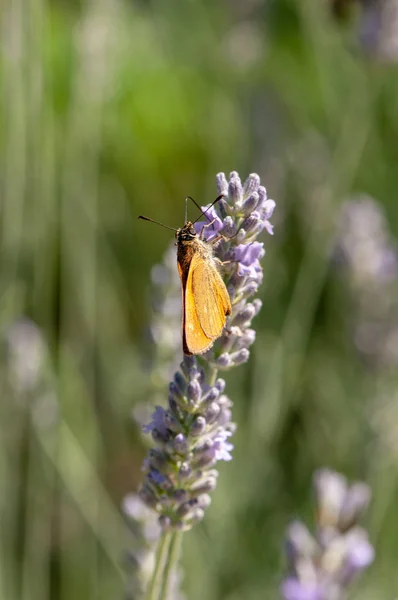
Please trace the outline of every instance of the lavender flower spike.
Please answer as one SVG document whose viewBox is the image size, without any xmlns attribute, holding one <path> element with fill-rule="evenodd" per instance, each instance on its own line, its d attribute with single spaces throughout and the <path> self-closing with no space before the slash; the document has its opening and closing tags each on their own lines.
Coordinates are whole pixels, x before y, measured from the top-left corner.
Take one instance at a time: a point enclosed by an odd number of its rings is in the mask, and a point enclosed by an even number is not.
<svg viewBox="0 0 398 600">
<path fill-rule="evenodd" d="M 223 172 L 216 177 L 218 193 L 225 196 L 206 213 L 212 226 L 203 228 L 204 222 L 195 224 L 198 232 L 203 230 L 206 241 L 219 240 L 214 243 L 214 253 L 220 264 L 220 270 L 229 291 L 232 309 L 223 334 L 206 354 L 197 357 L 185 356 L 169 387 L 167 407 L 157 406 L 149 424 L 143 430 L 151 434 L 156 447 L 149 451 L 144 463 L 145 479 L 139 492 L 141 499 L 158 513 L 160 526 L 165 531 L 187 530 L 203 518 L 205 510 L 210 503 L 210 492 L 215 488 L 218 474 L 214 467 L 219 460 L 231 461 L 233 445 L 229 441 L 236 427 L 231 421 L 231 400 L 224 394 L 225 382 L 218 377 L 218 369 L 226 370 L 248 361 L 250 345 L 255 341 L 255 332 L 251 327 L 251 322 L 261 308 L 261 300 L 251 298 L 257 291 L 262 279 L 261 259 L 265 254 L 263 244 L 255 240 L 264 229 L 272 235 L 271 216 L 276 203 L 268 198 L 257 174 L 251 174 L 243 185 L 237 173 L 231 172 L 228 182 Z M 175 290 L 168 290 L 173 295 Z"/>
<path fill-rule="evenodd" d="M 232 306 L 232 311 L 223 334 L 216 344 L 205 356 L 208 362 L 216 368 L 225 370 L 246 362 L 249 357 L 249 347 L 255 340 L 255 332 L 251 327 L 251 322 L 261 309 L 261 301 L 256 299 L 249 302 L 249 298 L 257 293 L 263 277 L 260 261 L 265 256 L 264 244 L 255 240 L 264 229 L 272 236 L 273 228 L 269 221 L 275 207 L 275 202 L 267 197 L 266 188 L 260 185 L 260 177 L 256 174 L 250 174 L 243 186 L 237 172 L 231 172 L 228 183 L 223 173 L 218 174 L 216 179 L 218 194 L 225 194 L 222 200 L 206 212 L 214 226 L 204 228 L 205 238 L 209 241 L 221 235 L 225 237 L 217 244 L 215 255 L 223 263 L 223 271 Z M 198 232 L 202 230 L 206 222 L 199 222 L 195 226 Z M 209 207 L 201 207 L 205 210 Z"/>
<path fill-rule="evenodd" d="M 350 486 L 342 475 L 326 469 L 315 472 L 314 481 L 317 503 L 317 524 L 315 536 L 311 535 L 305 525 L 298 521 L 292 523 L 288 529 L 286 546 L 289 574 L 283 583 L 281 588 L 283 600 L 342 600 L 345 596 L 347 589 L 355 577 L 371 564 L 374 558 L 374 550 L 369 542 L 366 531 L 356 524 L 370 501 L 370 489 L 364 483 L 355 483 Z"/>
<path fill-rule="evenodd" d="M 174 529 L 187 530 L 203 518 L 205 510 L 210 502 L 209 494 L 215 487 L 218 474 L 213 468 L 219 460 L 229 461 L 232 457 L 230 453 L 233 447 L 229 440 L 234 430 L 234 426 L 231 422 L 231 402 L 223 393 L 225 382 L 220 378 L 212 385 L 207 384 L 203 368 L 199 367 L 195 357 L 185 357 L 169 388 L 168 408 L 156 407 L 151 423 L 144 428 L 147 433 L 151 433 L 157 447 L 149 452 L 144 464 L 146 477 L 139 496 L 160 514 L 159 523 L 163 529 Z"/>
</svg>

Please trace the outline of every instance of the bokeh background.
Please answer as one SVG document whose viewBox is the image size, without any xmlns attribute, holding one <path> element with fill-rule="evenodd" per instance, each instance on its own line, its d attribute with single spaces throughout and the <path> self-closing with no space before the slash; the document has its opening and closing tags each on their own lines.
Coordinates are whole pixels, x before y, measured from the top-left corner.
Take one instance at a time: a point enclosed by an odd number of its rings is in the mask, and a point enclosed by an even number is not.
<svg viewBox="0 0 398 600">
<path fill-rule="evenodd" d="M 215 176 L 219 171 L 257 172 L 276 204 L 274 237 L 264 236 L 267 252 L 264 262 L 263 310 L 255 322 L 258 337 L 248 364 L 235 370 L 227 381 L 238 427 L 233 461 L 222 466 L 218 486 L 204 522 L 185 535 L 183 550 L 183 592 L 192 600 L 279 598 L 279 585 L 284 572 L 283 535 L 291 517 L 312 520 L 311 474 L 317 467 L 328 466 L 372 485 L 373 501 L 365 522 L 376 550 L 376 562 L 354 590 L 352 598 L 389 600 L 398 596 L 398 463 L 398 328 L 395 238 L 398 232 L 398 10 L 397 1 L 253 0 L 166 2 L 159 0 L 6 0 L 1 4 L 0 69 L 0 331 L 2 341 L 0 419 L 0 598 L 5 600 L 114 599 L 126 597 L 125 553 L 133 542 L 120 508 L 124 496 L 138 488 L 146 445 L 132 415 L 168 393 L 154 373 L 157 356 L 149 331 L 152 314 L 151 270 L 161 260 L 174 234 L 136 219 L 142 213 L 175 227 L 182 224 L 187 193 L 204 205 L 216 197 Z M 352 200 L 360 212 L 349 212 Z"/>
</svg>

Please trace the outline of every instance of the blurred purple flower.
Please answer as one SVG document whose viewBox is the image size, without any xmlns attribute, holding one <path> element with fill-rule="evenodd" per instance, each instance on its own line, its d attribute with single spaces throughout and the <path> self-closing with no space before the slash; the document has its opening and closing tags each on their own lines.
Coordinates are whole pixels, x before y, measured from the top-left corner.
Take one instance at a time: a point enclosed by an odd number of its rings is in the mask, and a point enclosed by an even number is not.
<svg viewBox="0 0 398 600">
<path fill-rule="evenodd" d="M 327 469 L 321 469 L 314 474 L 314 485 L 316 496 L 316 509 L 317 519 L 315 536 L 311 535 L 305 525 L 298 521 L 292 523 L 288 529 L 286 543 L 286 552 L 289 573 L 281 587 L 282 597 L 286 600 L 342 600 L 349 585 L 353 579 L 371 564 L 374 559 L 374 550 L 369 541 L 366 531 L 356 524 L 370 501 L 370 489 L 363 483 L 355 483 L 349 486 L 346 479 L 340 474 Z"/>
<path fill-rule="evenodd" d="M 282 594 L 285 600 L 324 600 L 325 597 L 321 588 L 317 582 L 300 582 L 297 578 L 289 577 L 282 583 Z"/>
<path fill-rule="evenodd" d="M 398 254 L 396 245 L 389 231 L 388 223 L 381 206 L 369 196 L 362 195 L 346 203 L 341 212 L 339 220 L 335 256 L 340 269 L 344 275 L 354 304 L 354 310 L 347 312 L 348 325 L 352 331 L 352 336 L 357 349 L 370 365 L 379 368 L 396 366 L 398 361 Z"/>
</svg>

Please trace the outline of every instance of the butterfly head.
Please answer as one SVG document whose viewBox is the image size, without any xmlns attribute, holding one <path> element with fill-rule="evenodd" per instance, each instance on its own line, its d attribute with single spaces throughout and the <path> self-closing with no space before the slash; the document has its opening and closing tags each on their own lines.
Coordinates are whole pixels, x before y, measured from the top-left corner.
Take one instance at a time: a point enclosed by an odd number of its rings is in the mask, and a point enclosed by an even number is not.
<svg viewBox="0 0 398 600">
<path fill-rule="evenodd" d="M 189 242 L 196 238 L 197 236 L 196 230 L 193 226 L 192 222 L 188 221 L 187 221 L 184 226 L 176 231 L 176 235 L 177 243 L 188 242 Z"/>
</svg>

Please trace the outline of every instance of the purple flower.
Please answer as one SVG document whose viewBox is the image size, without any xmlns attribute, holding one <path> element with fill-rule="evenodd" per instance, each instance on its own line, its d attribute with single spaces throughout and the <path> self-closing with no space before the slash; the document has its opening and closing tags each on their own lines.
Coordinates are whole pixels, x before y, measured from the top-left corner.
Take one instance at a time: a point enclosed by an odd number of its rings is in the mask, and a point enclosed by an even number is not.
<svg viewBox="0 0 398 600">
<path fill-rule="evenodd" d="M 364 483 L 355 483 L 349 486 L 346 479 L 340 474 L 327 469 L 321 469 L 314 474 L 314 482 L 317 504 L 317 526 L 315 536 L 311 535 L 305 525 L 298 521 L 291 524 L 287 531 L 286 549 L 289 573 L 281 587 L 282 595 L 285 600 L 340 600 L 345 596 L 345 592 L 354 577 L 370 565 L 374 558 L 374 550 L 369 542 L 366 531 L 356 523 L 370 500 L 370 490 Z"/>
<path fill-rule="evenodd" d="M 202 207 L 202 211 L 206 214 L 207 222 L 201 221 L 195 223 L 194 226 L 197 233 L 203 235 L 203 239 L 210 242 L 211 241 L 218 236 L 223 228 L 223 221 L 218 215 L 216 211 L 214 206 L 209 209 L 210 205 Z"/>
<path fill-rule="evenodd" d="M 140 493 L 142 499 L 156 509 L 160 516 L 159 522 L 162 528 L 188 529 L 204 516 L 204 498 L 199 507 L 196 499 L 198 495 L 198 481 L 207 488 L 206 472 L 220 460 L 231 460 L 232 444 L 227 441 L 234 431 L 234 426 L 231 422 L 230 401 L 225 395 L 219 393 L 225 386 L 223 380 L 218 379 L 213 386 L 207 385 L 204 371 L 200 368 L 195 357 L 185 357 L 180 369 L 169 386 L 169 398 L 167 410 L 156 406 L 151 423 L 144 428 L 146 432 L 151 433 L 157 447 L 149 452 L 144 464 L 146 477 Z M 209 478 L 214 482 L 214 475 Z M 210 483 L 210 490 L 215 487 Z"/>
<path fill-rule="evenodd" d="M 144 462 L 145 479 L 140 490 L 140 496 L 147 505 L 156 510 L 161 528 L 165 530 L 186 530 L 202 519 L 210 500 L 209 492 L 216 486 L 217 472 L 214 468 L 218 461 L 232 461 L 233 444 L 229 441 L 235 429 L 231 412 L 232 402 L 224 393 L 225 381 L 216 377 L 220 369 L 227 370 L 247 361 L 250 353 L 249 348 L 255 341 L 255 331 L 251 328 L 252 320 L 261 308 L 261 300 L 252 298 L 262 280 L 261 260 L 265 253 L 263 245 L 255 239 L 265 229 L 272 234 L 272 228 L 269 221 L 276 203 L 268 198 L 257 174 L 250 175 L 242 186 L 238 173 L 232 172 L 227 180 L 223 173 L 217 174 L 217 189 L 225 196 L 214 205 L 203 207 L 207 219 L 194 224 L 196 232 L 212 245 L 215 257 L 220 265 L 220 274 L 225 277 L 233 308 L 222 335 L 208 352 L 200 357 L 185 356 L 169 386 L 167 407 L 157 406 L 148 425 L 144 426 L 144 432 L 152 435 L 155 447 L 149 451 Z M 156 327 L 160 329 L 162 344 L 170 334 L 162 321 L 171 321 L 174 328 L 174 304 L 177 293 L 174 288 L 169 290 L 172 301 L 169 311 L 167 298 L 160 297 L 161 317 L 156 320 Z M 167 253 L 165 269 L 156 268 L 153 272 L 154 283 L 165 291 L 171 254 Z"/>
<path fill-rule="evenodd" d="M 165 420 L 166 413 L 164 407 L 156 406 L 153 414 L 152 415 L 152 421 L 148 424 L 143 426 L 142 429 L 145 433 L 152 433 L 153 431 L 157 431 L 163 435 L 167 435 L 167 428 Z"/>
<path fill-rule="evenodd" d="M 232 455 L 230 454 L 233 449 L 233 444 L 227 442 L 227 438 L 231 436 L 232 432 L 221 429 L 214 439 L 213 444 L 213 448 L 214 456 L 216 461 L 225 460 L 223 461 L 228 461 L 232 460 Z"/>
<path fill-rule="evenodd" d="M 238 246 L 233 249 L 233 260 L 237 262 L 246 267 L 251 266 L 264 256 L 263 243 L 255 242 L 246 245 L 242 244 Z"/>
<path fill-rule="evenodd" d="M 263 277 L 260 261 L 265 255 L 264 244 L 256 241 L 257 236 L 265 229 L 268 233 L 273 234 L 272 226 L 269 222 L 275 207 L 275 202 L 267 197 L 266 189 L 260 185 L 260 177 L 256 174 L 250 174 L 243 186 L 237 172 L 231 172 L 228 182 L 223 172 L 217 175 L 217 190 L 226 196 L 206 212 L 210 220 L 214 220 L 214 224 L 204 229 L 205 240 L 211 241 L 218 237 L 224 237 L 215 244 L 215 254 L 222 264 L 222 271 L 228 280 L 228 289 L 232 303 L 232 313 L 227 322 L 226 331 L 206 355 L 207 360 L 216 367 L 225 370 L 232 368 L 247 361 L 249 357 L 249 347 L 253 340 L 253 336 L 246 336 L 246 331 L 251 325 L 251 317 L 243 324 L 236 324 L 236 316 L 241 313 L 249 298 L 256 293 Z M 196 231 L 201 231 L 206 222 L 195 223 Z"/>
<path fill-rule="evenodd" d="M 355 578 L 353 577 L 368 567 L 373 562 L 375 554 L 373 546 L 370 544 L 366 534 L 361 528 L 355 528 L 345 536 L 346 552 L 342 576 L 348 582 Z"/>
<path fill-rule="evenodd" d="M 289 577 L 283 582 L 281 590 L 284 600 L 324 600 L 325 598 L 322 590 L 317 582 L 301 582 L 297 579 L 293 577 Z"/>
<path fill-rule="evenodd" d="M 353 333 L 353 338 L 359 352 L 374 365 L 395 367 L 398 362 L 398 346 L 397 341 L 398 321 L 396 300 L 397 294 L 398 256 L 396 244 L 389 230 L 388 223 L 381 206 L 373 199 L 364 194 L 347 202 L 343 207 L 340 214 L 336 247 L 334 254 L 336 262 L 346 278 L 355 308 L 350 315 L 353 322 L 348 324 Z"/>
</svg>

